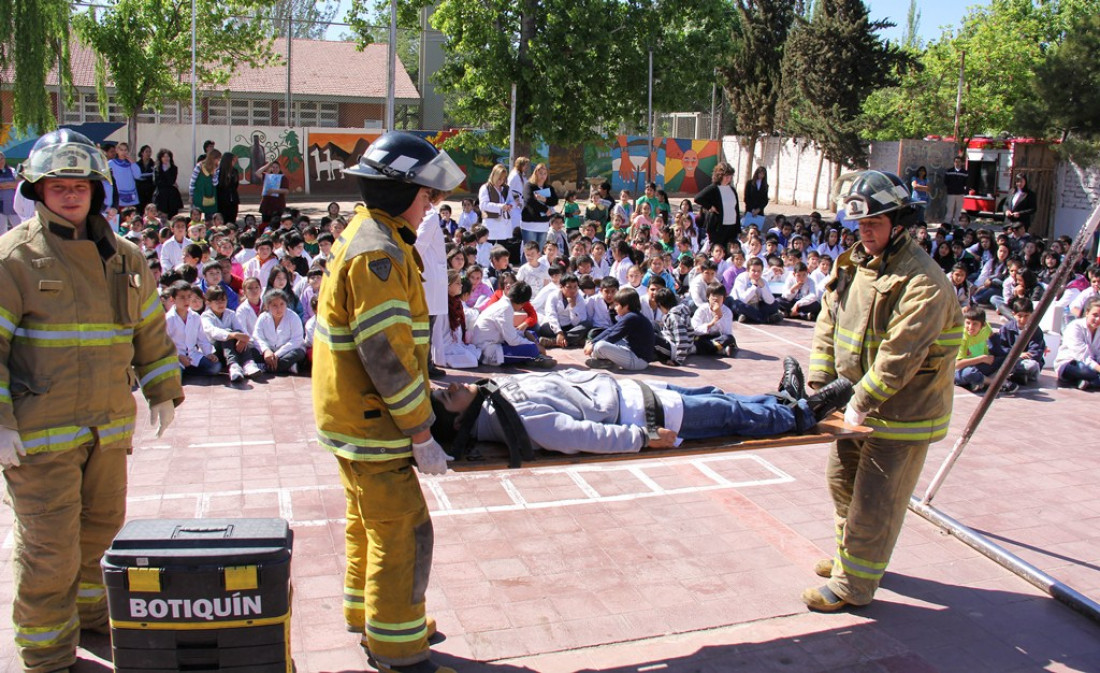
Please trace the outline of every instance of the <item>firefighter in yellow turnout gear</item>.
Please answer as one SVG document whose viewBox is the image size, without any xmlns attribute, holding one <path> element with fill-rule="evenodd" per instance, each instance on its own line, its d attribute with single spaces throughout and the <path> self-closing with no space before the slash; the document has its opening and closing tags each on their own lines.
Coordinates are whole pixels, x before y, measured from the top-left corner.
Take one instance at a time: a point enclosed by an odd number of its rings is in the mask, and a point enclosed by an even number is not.
<svg viewBox="0 0 1100 673">
<path fill-rule="evenodd" d="M 447 456 L 429 432 L 434 419 L 429 396 L 428 361 L 429 318 L 421 277 L 421 260 L 413 246 L 416 228 L 437 197 L 457 187 L 465 176 L 453 161 L 426 141 L 411 134 L 390 131 L 369 146 L 358 166 L 345 172 L 358 176 L 364 203 L 334 246 L 319 296 L 314 348 L 313 395 L 319 442 L 337 456 L 347 504 L 344 614 L 349 629 L 363 634 L 362 643 L 380 671 L 406 673 L 445 673 L 452 670 L 432 664 L 428 642 L 429 627 L 424 604 L 433 548 L 432 524 L 413 465 L 426 474 L 445 474 Z"/>
<path fill-rule="evenodd" d="M 126 463 L 135 426 L 134 385 L 140 383 L 161 432 L 168 425 L 183 397 L 175 348 L 165 333 L 165 320 L 151 272 L 137 247 L 113 233 L 99 213 L 110 174 L 105 157 L 85 136 L 61 129 L 37 140 L 23 171 L 23 195 L 37 202 L 36 215 L 0 239 L 0 463 L 15 516 L 13 623 L 17 650 L 28 673 L 65 670 L 74 663 L 81 629 L 105 630 L 109 618 L 99 559 L 125 521 Z"/>
<path fill-rule="evenodd" d="M 858 220 L 862 240 L 839 257 L 822 299 L 823 307 L 815 328 L 807 383 L 815 389 L 842 375 L 856 384 L 845 418 L 848 423 L 872 427 L 874 433 L 867 439 L 837 441 L 828 460 L 827 480 L 834 503 L 837 545 L 835 559 L 820 561 L 814 570 L 830 579 L 824 586 L 805 590 L 803 600 L 812 610 L 829 611 L 870 602 L 884 574 L 930 444 L 945 438 L 952 413 L 954 360 L 963 335 L 963 319 L 956 297 L 943 271 L 904 231 L 916 214 L 907 188 L 896 175 L 875 171 L 841 176 L 841 184 L 850 184 L 841 196 L 849 219 Z"/>
</svg>

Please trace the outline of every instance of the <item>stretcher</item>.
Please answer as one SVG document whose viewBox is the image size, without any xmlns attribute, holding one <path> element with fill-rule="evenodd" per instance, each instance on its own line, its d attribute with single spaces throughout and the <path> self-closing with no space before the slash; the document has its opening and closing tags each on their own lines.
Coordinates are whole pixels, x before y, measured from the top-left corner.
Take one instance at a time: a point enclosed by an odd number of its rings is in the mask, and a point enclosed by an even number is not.
<svg viewBox="0 0 1100 673">
<path fill-rule="evenodd" d="M 806 433 L 789 433 L 761 439 L 722 437 L 704 440 L 685 441 L 679 447 L 658 449 L 646 448 L 637 453 L 615 454 L 581 453 L 567 454 L 539 449 L 535 450 L 533 460 L 524 461 L 522 467 L 558 466 L 594 462 L 620 461 L 756 450 L 780 447 L 830 443 L 839 439 L 850 439 L 866 437 L 872 433 L 871 427 L 846 425 L 840 412 L 834 412 Z M 449 463 L 449 469 L 458 472 L 467 472 L 509 469 L 510 455 L 507 447 L 502 443 L 479 442 L 474 445 L 470 457 Z"/>
</svg>

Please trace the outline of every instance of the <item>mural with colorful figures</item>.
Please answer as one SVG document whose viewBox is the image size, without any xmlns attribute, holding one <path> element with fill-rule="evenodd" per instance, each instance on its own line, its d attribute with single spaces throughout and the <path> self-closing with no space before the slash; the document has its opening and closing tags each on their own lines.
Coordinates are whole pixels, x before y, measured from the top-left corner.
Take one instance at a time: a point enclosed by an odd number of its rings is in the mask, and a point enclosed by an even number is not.
<svg viewBox="0 0 1100 673">
<path fill-rule="evenodd" d="M 292 192 L 300 193 L 305 191 L 305 162 L 302 156 L 298 130 L 293 129 L 254 129 L 250 132 L 238 134 L 233 137 L 230 151 L 237 156 L 239 167 L 245 176 L 240 189 L 243 195 L 258 196 L 261 188 L 260 181 L 255 176 L 255 171 L 264 165 L 274 160 L 278 160 L 291 185 Z"/>
</svg>

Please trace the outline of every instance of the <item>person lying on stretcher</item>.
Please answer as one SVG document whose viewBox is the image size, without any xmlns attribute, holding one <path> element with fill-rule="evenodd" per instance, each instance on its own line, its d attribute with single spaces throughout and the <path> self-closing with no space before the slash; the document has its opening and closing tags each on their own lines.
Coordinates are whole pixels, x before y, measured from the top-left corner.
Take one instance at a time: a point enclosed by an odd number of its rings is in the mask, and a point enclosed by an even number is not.
<svg viewBox="0 0 1100 673">
<path fill-rule="evenodd" d="M 529 444 L 536 448 L 565 453 L 633 453 L 646 448 L 671 448 L 681 441 L 733 436 L 756 438 L 811 430 L 817 422 L 844 406 L 852 396 L 852 382 L 840 377 L 807 398 L 801 369 L 793 357 L 784 359 L 784 373 L 776 393 L 749 396 L 727 393 L 714 386 L 690 388 L 654 382 L 618 379 L 607 373 L 584 370 L 564 370 L 504 377 L 478 384 L 454 384 L 430 393 L 436 419 L 430 432 L 445 447 L 452 443 L 465 446 L 477 441 Z"/>
</svg>

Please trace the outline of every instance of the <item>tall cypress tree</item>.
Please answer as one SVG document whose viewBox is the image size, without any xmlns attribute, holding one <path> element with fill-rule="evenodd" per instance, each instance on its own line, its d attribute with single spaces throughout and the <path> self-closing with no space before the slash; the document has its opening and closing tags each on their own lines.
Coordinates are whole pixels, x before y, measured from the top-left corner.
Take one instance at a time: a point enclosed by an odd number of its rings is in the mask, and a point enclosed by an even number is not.
<svg viewBox="0 0 1100 673">
<path fill-rule="evenodd" d="M 896 46 L 886 42 L 875 33 L 894 24 L 884 21 L 870 21 L 868 9 L 861 0 L 818 0 L 811 21 L 799 19 L 791 30 L 784 53 L 782 69 L 784 88 L 784 120 L 789 131 L 814 141 L 833 164 L 863 166 L 867 164 L 867 146 L 861 137 L 860 112 L 864 100 L 876 89 L 896 84 L 898 68 L 909 58 Z"/>
<path fill-rule="evenodd" d="M 794 0 L 739 0 L 737 7 L 739 21 L 733 32 L 731 52 L 718 68 L 731 110 L 736 119 L 736 129 L 748 154 L 745 173 L 751 176 L 757 139 L 776 130 L 777 106 L 782 88 L 781 64 L 789 30 L 794 22 L 799 3 Z"/>
</svg>

